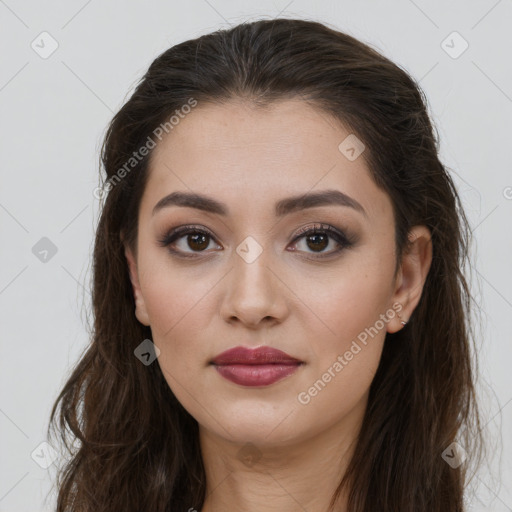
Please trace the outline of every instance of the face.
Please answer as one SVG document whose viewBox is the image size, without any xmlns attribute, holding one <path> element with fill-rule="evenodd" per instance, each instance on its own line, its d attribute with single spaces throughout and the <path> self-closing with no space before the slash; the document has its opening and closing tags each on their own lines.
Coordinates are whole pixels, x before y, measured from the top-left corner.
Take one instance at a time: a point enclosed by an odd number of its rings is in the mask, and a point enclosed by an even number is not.
<svg viewBox="0 0 512 512">
<path fill-rule="evenodd" d="M 173 393 L 204 430 L 235 442 L 281 444 L 304 440 L 342 423 L 366 406 L 368 390 L 378 366 L 386 333 L 402 328 L 396 311 L 406 320 L 419 297 L 418 285 L 426 273 L 413 264 L 410 278 L 405 279 L 402 270 L 395 276 L 395 235 L 392 205 L 387 194 L 375 186 L 362 155 L 353 160 L 337 148 L 351 133 L 306 102 L 287 100 L 260 111 L 238 100 L 224 105 L 198 105 L 155 147 L 139 212 L 137 256 L 126 250 L 136 301 L 137 320 L 151 327 L 153 341 L 160 351 L 157 361 Z M 238 345 L 250 348 L 267 346 L 281 350 L 301 362 L 291 373 L 268 385 L 244 385 L 225 378 L 211 362 L 219 354 Z M 205 195 L 216 208 L 201 209 L 197 203 L 161 200 L 176 192 Z M 330 191 L 331 201 L 306 201 L 307 195 Z M 304 200 L 283 202 L 293 197 Z M 175 229 L 189 227 L 176 234 Z"/>
</svg>

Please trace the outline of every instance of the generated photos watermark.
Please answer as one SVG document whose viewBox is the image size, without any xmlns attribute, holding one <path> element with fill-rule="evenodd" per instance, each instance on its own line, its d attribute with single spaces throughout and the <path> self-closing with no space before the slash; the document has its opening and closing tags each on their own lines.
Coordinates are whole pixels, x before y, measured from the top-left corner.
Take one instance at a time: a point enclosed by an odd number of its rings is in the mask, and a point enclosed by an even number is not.
<svg viewBox="0 0 512 512">
<path fill-rule="evenodd" d="M 101 199 L 116 185 L 134 168 L 142 161 L 157 144 L 156 139 L 162 141 L 164 134 L 169 134 L 189 112 L 199 103 L 193 98 L 189 98 L 188 102 L 178 109 L 164 122 L 159 125 L 152 133 L 152 135 L 148 136 L 145 142 L 138 150 L 133 152 L 131 157 L 116 171 L 116 173 L 107 180 L 102 187 L 96 187 L 93 192 L 93 196 L 97 199 Z"/>
<path fill-rule="evenodd" d="M 358 334 L 356 338 L 352 342 L 350 348 L 341 355 L 338 355 L 336 359 L 333 363 L 312 386 L 305 391 L 300 392 L 297 396 L 299 403 L 303 405 L 309 404 L 314 397 L 325 388 L 328 383 L 332 381 L 367 344 L 369 340 L 369 337 L 373 339 L 386 325 L 386 323 L 393 319 L 403 308 L 402 304 L 397 302 L 392 305 L 392 308 L 388 309 L 384 314 L 380 314 L 379 319 L 370 327 L 366 328 Z"/>
</svg>

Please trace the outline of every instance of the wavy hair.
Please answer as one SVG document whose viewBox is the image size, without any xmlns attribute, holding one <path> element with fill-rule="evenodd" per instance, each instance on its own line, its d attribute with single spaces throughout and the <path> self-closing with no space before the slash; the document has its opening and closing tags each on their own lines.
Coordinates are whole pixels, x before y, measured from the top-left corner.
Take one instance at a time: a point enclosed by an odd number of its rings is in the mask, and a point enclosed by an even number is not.
<svg viewBox="0 0 512 512">
<path fill-rule="evenodd" d="M 152 150 L 126 168 L 134 153 L 154 138 L 159 128 L 193 99 L 199 103 L 221 103 L 240 98 L 262 108 L 278 100 L 300 98 L 340 121 L 366 145 L 364 157 L 374 182 L 391 197 L 394 213 L 398 268 L 407 243 L 407 232 L 413 225 L 426 225 L 432 234 L 433 258 L 420 301 L 404 329 L 386 336 L 381 361 L 370 388 L 367 408 L 354 452 L 347 470 L 332 497 L 330 510 L 335 510 L 342 490 L 348 489 L 348 511 L 463 512 L 470 462 L 479 463 L 484 446 L 476 395 L 477 360 L 473 358 L 472 299 L 465 274 L 470 238 L 469 225 L 450 174 L 438 157 L 439 141 L 428 114 L 426 95 L 406 71 L 360 40 L 316 21 L 273 19 L 245 23 L 178 44 L 159 55 L 151 64 L 130 97 L 110 121 L 101 149 L 102 183 L 105 193 L 94 241 L 92 284 L 93 326 L 89 345 L 85 348 L 53 405 L 47 434 L 58 433 L 69 457 L 57 474 L 57 512 L 152 511 L 202 510 L 206 491 L 205 474 L 198 437 L 198 424 L 172 394 L 158 364 L 143 366 L 134 358 L 134 350 L 143 340 L 152 338 L 151 329 L 138 322 L 124 249 L 125 242 L 136 253 L 138 210 L 147 179 Z M 468 453 L 467 462 L 452 468 L 441 455 L 455 441 Z"/>
</svg>

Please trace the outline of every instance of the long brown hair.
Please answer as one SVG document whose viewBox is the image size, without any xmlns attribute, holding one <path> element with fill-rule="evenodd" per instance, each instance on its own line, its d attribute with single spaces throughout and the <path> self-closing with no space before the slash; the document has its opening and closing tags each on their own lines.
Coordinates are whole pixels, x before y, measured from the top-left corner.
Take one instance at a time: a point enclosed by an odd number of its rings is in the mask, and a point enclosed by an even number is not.
<svg viewBox="0 0 512 512">
<path fill-rule="evenodd" d="M 426 224 L 432 233 L 433 259 L 421 298 L 405 329 L 387 335 L 379 367 L 371 386 L 367 409 L 354 453 L 347 471 L 330 503 L 333 511 L 343 486 L 350 490 L 348 507 L 351 512 L 399 511 L 404 512 L 458 512 L 464 509 L 463 498 L 470 462 L 479 463 L 484 448 L 475 389 L 477 360 L 473 361 L 472 299 L 465 274 L 471 232 L 452 179 L 438 157 L 438 139 L 427 113 L 427 101 L 420 87 L 404 70 L 361 41 L 315 21 L 276 19 L 246 23 L 178 44 L 156 57 L 130 97 L 109 124 L 101 152 L 105 195 L 95 236 L 92 289 L 93 323 L 90 342 L 53 405 L 48 432 L 58 430 L 70 457 L 58 474 L 57 512 L 149 511 L 156 512 L 201 509 L 205 498 L 205 475 L 198 438 L 198 424 L 172 394 L 158 364 L 141 365 L 133 352 L 143 340 L 152 338 L 151 331 L 136 320 L 123 240 L 136 252 L 138 210 L 152 153 L 130 161 L 138 149 L 157 139 L 161 125 L 172 130 L 171 116 L 192 101 L 220 103 L 241 97 L 261 107 L 279 99 L 302 98 L 341 122 L 367 146 L 363 156 L 377 185 L 389 194 L 394 208 L 398 268 L 410 226 Z M 456 441 L 466 451 L 468 459 L 457 467 L 447 463 L 442 453 Z"/>
</svg>

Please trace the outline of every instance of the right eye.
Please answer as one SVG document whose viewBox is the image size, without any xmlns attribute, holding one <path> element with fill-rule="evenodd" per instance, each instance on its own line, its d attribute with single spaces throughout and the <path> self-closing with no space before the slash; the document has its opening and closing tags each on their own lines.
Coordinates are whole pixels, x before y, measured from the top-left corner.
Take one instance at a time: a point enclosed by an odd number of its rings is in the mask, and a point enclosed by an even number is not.
<svg viewBox="0 0 512 512">
<path fill-rule="evenodd" d="M 196 257 L 197 253 L 204 252 L 210 244 L 211 240 L 214 239 L 213 234 L 204 228 L 200 228 L 196 226 L 182 226 L 168 232 L 159 242 L 162 247 L 167 247 L 170 252 L 175 255 L 185 257 Z M 178 241 L 182 241 L 181 247 L 175 248 L 172 246 L 176 246 Z M 192 250 L 187 252 L 187 248 Z"/>
</svg>

